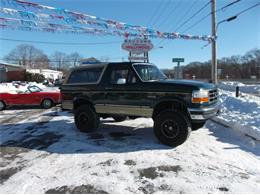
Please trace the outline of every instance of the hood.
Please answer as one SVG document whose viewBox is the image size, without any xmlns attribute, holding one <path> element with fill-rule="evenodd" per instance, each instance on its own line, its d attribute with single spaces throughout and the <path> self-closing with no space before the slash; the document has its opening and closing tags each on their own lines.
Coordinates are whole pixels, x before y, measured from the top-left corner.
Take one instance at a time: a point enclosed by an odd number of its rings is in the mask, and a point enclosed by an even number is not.
<svg viewBox="0 0 260 195">
<path fill-rule="evenodd" d="M 168 79 L 164 80 L 159 80 L 154 82 L 169 84 L 180 85 L 184 86 L 182 85 L 188 86 L 199 89 L 212 89 L 216 88 L 216 85 L 212 84 L 213 83 L 208 83 L 199 81 L 189 80 L 179 80 L 171 79 Z"/>
</svg>

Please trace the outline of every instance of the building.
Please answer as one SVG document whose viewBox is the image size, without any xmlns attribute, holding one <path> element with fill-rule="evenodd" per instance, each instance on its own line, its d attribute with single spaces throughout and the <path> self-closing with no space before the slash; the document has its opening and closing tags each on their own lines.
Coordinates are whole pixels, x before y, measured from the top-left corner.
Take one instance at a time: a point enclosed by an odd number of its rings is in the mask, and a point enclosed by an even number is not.
<svg viewBox="0 0 260 195">
<path fill-rule="evenodd" d="M 41 74 L 47 79 L 55 80 L 57 79 L 61 79 L 63 75 L 64 74 L 60 71 L 53 70 L 49 69 L 28 69 L 25 71 L 32 73 L 36 73 Z"/>
<path fill-rule="evenodd" d="M 0 63 L 0 82 L 4 82 L 19 81 L 25 81 L 26 70 L 23 66 L 12 64 L 1 62 Z"/>
</svg>

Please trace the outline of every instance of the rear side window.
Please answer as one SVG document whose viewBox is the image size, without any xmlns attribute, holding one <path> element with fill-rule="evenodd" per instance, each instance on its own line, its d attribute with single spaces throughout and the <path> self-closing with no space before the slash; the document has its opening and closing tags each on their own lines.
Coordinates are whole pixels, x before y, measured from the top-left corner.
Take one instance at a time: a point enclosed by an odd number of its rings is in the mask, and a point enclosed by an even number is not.
<svg viewBox="0 0 260 195">
<path fill-rule="evenodd" d="M 103 68 L 104 67 L 100 67 L 96 68 L 91 68 L 83 70 L 76 70 L 72 72 L 69 78 L 68 82 L 69 84 L 80 83 L 94 83 L 98 81 L 101 75 Z"/>
</svg>

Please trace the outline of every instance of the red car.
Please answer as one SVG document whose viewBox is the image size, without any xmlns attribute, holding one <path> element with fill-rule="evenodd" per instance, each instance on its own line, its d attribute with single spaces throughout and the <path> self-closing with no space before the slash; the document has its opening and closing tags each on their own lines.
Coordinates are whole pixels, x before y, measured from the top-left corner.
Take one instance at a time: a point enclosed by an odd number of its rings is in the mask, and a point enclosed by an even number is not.
<svg viewBox="0 0 260 195">
<path fill-rule="evenodd" d="M 44 108 L 46 109 L 50 108 L 54 105 L 58 104 L 61 100 L 61 96 L 59 91 L 47 92 L 43 91 L 43 90 L 36 86 L 29 86 L 25 92 L 21 92 L 16 94 L 6 93 L 0 93 L 0 110 L 4 110 L 6 106 L 19 105 L 41 105 L 43 109 Z"/>
</svg>

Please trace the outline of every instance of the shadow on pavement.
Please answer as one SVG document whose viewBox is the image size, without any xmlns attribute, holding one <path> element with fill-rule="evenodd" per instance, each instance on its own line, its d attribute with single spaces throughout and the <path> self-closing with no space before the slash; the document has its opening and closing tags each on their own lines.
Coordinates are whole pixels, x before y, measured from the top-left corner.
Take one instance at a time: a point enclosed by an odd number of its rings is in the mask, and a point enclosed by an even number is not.
<svg viewBox="0 0 260 195">
<path fill-rule="evenodd" d="M 21 105 L 17 106 L 10 106 L 6 107 L 5 111 L 6 110 L 19 110 L 34 109 L 41 109 L 41 106 L 39 105 Z"/>
<path fill-rule="evenodd" d="M 152 123 L 147 128 L 147 124 L 144 125 L 139 122 L 139 126 L 135 127 L 125 126 L 120 123 L 112 122 L 112 120 L 102 120 L 99 128 L 97 131 L 86 133 L 79 132 L 74 124 L 73 115 L 68 112 L 61 112 L 54 108 L 51 112 L 43 113 L 40 117 L 36 117 L 31 121 L 14 125 L 6 124 L 0 124 L 0 130 L 1 134 L 0 143 L 0 147 L 16 147 L 28 149 L 42 150 L 52 153 L 68 154 L 75 153 L 98 153 L 105 152 L 118 153 L 139 151 L 146 150 L 170 150 L 171 148 L 160 143 L 153 134 Z M 239 135 L 238 133 L 231 129 L 223 127 L 209 121 L 206 126 L 214 137 L 221 142 L 234 145 L 224 149 L 229 150 L 240 149 L 254 154 L 260 156 L 260 144 L 255 142 L 243 135 Z M 134 120 L 129 122 L 136 125 Z"/>
<path fill-rule="evenodd" d="M 21 110 L 36 109 L 42 109 L 43 111 L 47 109 L 43 109 L 40 105 L 15 105 L 13 106 L 7 106 L 4 111 L 13 110 Z M 60 105 L 59 104 L 55 106 L 54 106 L 51 108 L 49 109 L 60 109 Z"/>
<path fill-rule="evenodd" d="M 154 137 L 152 128 L 134 127 L 123 126 L 118 124 L 111 124 L 106 121 L 102 121 L 98 130 L 94 132 L 86 133 L 79 132 L 76 128 L 73 121 L 73 117 L 63 117 L 64 112 L 54 113 L 45 114 L 45 121 L 41 120 L 36 122 L 27 122 L 10 128 L 10 125 L 0 125 L 1 133 L 1 147 L 16 147 L 46 151 L 52 153 L 68 154 L 75 153 L 90 153 L 109 152 L 113 153 L 130 152 L 144 150 L 171 149 L 171 148 L 163 145 Z M 51 121 L 50 117 L 60 117 L 59 119 Z M 69 115 L 66 111 L 65 115 Z"/>
</svg>

